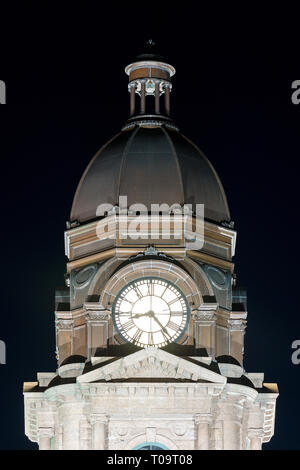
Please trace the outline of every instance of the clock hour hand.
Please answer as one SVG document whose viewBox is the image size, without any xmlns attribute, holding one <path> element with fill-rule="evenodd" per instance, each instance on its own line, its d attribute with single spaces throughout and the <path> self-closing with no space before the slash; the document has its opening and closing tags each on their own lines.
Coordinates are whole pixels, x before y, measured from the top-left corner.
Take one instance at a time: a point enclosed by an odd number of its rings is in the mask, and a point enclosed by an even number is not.
<svg viewBox="0 0 300 470">
<path fill-rule="evenodd" d="M 139 318 L 145 316 L 149 316 L 149 312 L 147 312 L 145 313 L 132 315 L 132 318 Z"/>
</svg>

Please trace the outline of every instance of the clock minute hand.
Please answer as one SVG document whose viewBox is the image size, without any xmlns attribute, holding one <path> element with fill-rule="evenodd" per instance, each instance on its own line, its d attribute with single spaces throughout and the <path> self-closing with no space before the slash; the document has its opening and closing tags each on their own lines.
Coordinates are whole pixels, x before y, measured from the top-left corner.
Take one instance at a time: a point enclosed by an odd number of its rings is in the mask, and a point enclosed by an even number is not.
<svg viewBox="0 0 300 470">
<path fill-rule="evenodd" d="M 154 313 L 153 317 L 154 319 L 164 332 L 171 338 L 169 334 L 165 328 L 161 323 L 156 317 Z"/>
</svg>

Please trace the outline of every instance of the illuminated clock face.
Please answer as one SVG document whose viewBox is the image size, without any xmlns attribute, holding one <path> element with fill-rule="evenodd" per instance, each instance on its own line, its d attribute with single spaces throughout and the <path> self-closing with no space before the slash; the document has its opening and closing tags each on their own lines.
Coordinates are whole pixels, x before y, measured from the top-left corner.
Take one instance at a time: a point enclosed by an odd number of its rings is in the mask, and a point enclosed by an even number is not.
<svg viewBox="0 0 300 470">
<path fill-rule="evenodd" d="M 189 305 L 183 293 L 173 284 L 168 281 L 158 278 L 148 277 L 133 281 L 123 288 L 115 300 L 112 311 L 115 327 L 122 338 L 141 347 L 153 346 L 162 347 L 178 339 L 184 332 L 188 323 L 190 310 Z"/>
</svg>

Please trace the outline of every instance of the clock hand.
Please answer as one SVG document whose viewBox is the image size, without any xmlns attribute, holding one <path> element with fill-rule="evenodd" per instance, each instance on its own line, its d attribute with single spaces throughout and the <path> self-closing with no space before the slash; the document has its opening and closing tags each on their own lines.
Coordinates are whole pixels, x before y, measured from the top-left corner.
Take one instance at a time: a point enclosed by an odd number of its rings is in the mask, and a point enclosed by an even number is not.
<svg viewBox="0 0 300 470">
<path fill-rule="evenodd" d="M 149 316 L 149 312 L 147 312 L 145 313 L 132 315 L 132 318 L 139 318 L 145 316 Z"/>
<path fill-rule="evenodd" d="M 184 315 L 184 312 L 182 311 L 169 311 L 165 313 L 165 310 L 164 310 L 158 314 L 161 315 L 170 315 L 168 316 L 177 315 Z"/>
<path fill-rule="evenodd" d="M 167 331 L 166 329 L 161 323 L 155 316 L 155 313 L 153 316 L 154 319 L 161 328 L 169 337 L 170 339 L 171 337 Z"/>
</svg>

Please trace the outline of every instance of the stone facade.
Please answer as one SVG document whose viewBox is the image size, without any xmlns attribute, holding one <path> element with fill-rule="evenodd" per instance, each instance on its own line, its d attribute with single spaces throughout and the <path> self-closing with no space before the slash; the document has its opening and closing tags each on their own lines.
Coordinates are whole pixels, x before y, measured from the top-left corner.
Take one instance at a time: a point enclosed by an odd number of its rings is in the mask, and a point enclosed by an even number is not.
<svg viewBox="0 0 300 470">
<path fill-rule="evenodd" d="M 241 367 L 227 365 L 227 377 L 212 370 L 208 364 L 209 360 L 204 362 L 201 357 L 184 359 L 157 348 L 150 347 L 111 362 L 104 358 L 99 357 L 94 360 L 93 370 L 85 373 L 79 364 L 70 365 L 69 372 L 62 366 L 58 370 L 61 379 L 58 385 L 53 383 L 43 391 L 36 389 L 26 391 L 25 398 L 26 433 L 31 440 L 38 442 L 41 449 L 109 449 L 113 450 L 132 449 L 144 442 L 157 442 L 171 450 L 214 449 L 260 449 L 263 443 L 269 441 L 274 429 L 275 408 L 277 393 L 267 384 L 256 389 L 250 381 L 245 385 L 239 376 L 243 371 Z"/>
</svg>

